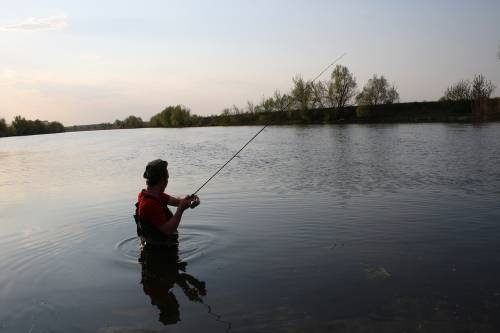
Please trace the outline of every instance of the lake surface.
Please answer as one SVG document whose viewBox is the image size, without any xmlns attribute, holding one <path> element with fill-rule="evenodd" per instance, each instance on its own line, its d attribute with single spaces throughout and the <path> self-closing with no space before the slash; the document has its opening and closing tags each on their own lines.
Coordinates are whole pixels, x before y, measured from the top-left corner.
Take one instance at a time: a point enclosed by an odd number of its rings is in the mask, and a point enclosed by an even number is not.
<svg viewBox="0 0 500 333">
<path fill-rule="evenodd" d="M 142 252 L 139 245 L 132 216 L 138 192 L 145 186 L 141 175 L 147 162 L 160 157 L 169 161 L 170 180 L 166 192 L 174 195 L 191 194 L 257 131 L 258 127 L 117 130 L 73 133 L 0 139 L 0 332 L 387 332 L 497 332 L 500 328 L 500 123 L 479 126 L 451 124 L 283 127 L 268 128 L 199 193 L 202 203 L 198 208 L 185 212 L 180 228 L 179 252 L 160 255 Z"/>
</svg>

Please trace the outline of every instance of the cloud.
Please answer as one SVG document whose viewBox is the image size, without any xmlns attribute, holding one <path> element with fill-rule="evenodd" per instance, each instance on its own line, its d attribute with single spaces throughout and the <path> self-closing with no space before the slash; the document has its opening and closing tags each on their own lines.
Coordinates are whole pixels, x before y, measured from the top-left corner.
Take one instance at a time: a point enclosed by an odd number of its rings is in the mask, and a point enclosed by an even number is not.
<svg viewBox="0 0 500 333">
<path fill-rule="evenodd" d="M 0 31 L 32 31 L 47 30 L 60 29 L 64 28 L 67 24 L 67 17 L 64 15 L 57 15 L 59 16 L 41 17 L 35 18 L 33 17 L 16 21 L 5 25 L 0 26 Z"/>
</svg>

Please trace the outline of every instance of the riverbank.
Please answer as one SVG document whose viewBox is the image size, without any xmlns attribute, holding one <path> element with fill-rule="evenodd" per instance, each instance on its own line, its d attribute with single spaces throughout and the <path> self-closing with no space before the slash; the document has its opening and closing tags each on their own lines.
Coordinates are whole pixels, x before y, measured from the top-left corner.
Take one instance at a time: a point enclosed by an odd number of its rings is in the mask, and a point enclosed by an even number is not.
<svg viewBox="0 0 500 333">
<path fill-rule="evenodd" d="M 159 125 L 151 126 L 149 122 L 143 122 L 138 125 L 136 121 L 133 126 L 127 126 L 126 122 L 116 123 L 106 123 L 86 125 L 78 125 L 66 127 L 65 131 L 76 131 L 99 130 L 146 127 L 189 127 L 262 125 L 270 122 L 274 125 L 336 124 L 343 123 L 403 123 L 436 122 L 477 122 L 500 121 L 500 98 L 495 98 L 479 101 L 446 101 L 399 103 L 382 105 L 360 106 L 352 106 L 341 109 L 329 108 L 302 110 L 294 110 L 267 112 L 228 114 L 205 116 L 190 115 L 182 124 L 175 126 L 163 126 Z"/>
<path fill-rule="evenodd" d="M 483 122 L 500 120 L 500 98 L 495 98 L 478 102 L 474 101 L 464 101 L 452 102 L 446 101 L 401 103 L 381 105 L 361 106 L 353 106 L 340 109 L 328 108 L 309 110 L 295 110 L 279 112 L 266 112 L 251 114 L 221 115 L 201 118 L 198 126 L 256 125 L 261 125 L 271 121 L 275 125 L 314 124 L 359 123 L 407 123 L 430 122 Z"/>
</svg>

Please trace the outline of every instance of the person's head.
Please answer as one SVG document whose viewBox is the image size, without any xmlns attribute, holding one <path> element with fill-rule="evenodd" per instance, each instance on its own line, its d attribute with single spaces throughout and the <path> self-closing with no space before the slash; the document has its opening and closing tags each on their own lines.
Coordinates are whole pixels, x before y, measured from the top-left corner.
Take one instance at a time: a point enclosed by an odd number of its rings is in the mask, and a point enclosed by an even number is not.
<svg viewBox="0 0 500 333">
<path fill-rule="evenodd" d="M 159 186 L 165 188 L 168 182 L 169 175 L 167 168 L 168 164 L 166 161 L 159 159 L 149 162 L 147 165 L 143 176 L 146 180 L 148 187 Z"/>
</svg>

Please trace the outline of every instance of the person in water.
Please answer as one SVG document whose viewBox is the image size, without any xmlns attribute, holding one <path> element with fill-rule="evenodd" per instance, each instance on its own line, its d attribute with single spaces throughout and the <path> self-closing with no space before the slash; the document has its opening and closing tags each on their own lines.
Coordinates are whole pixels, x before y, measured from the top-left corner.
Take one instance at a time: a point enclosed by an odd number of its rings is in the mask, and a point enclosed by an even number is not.
<svg viewBox="0 0 500 333">
<path fill-rule="evenodd" d="M 177 198 L 164 193 L 168 183 L 169 175 L 167 168 L 168 164 L 165 160 L 158 159 L 148 163 L 143 176 L 146 180 L 147 188 L 142 190 L 138 196 L 138 201 L 136 204 L 136 212 L 134 216 L 137 226 L 137 232 L 143 245 L 168 245 L 169 242 L 177 245 L 177 230 L 184 212 L 189 207 L 194 208 L 200 204 L 199 198 L 195 195 L 188 196 L 181 198 Z M 175 213 L 170 212 L 168 205 L 177 207 Z"/>
</svg>

